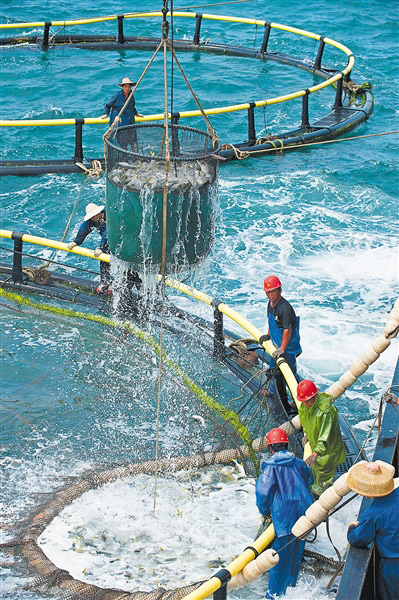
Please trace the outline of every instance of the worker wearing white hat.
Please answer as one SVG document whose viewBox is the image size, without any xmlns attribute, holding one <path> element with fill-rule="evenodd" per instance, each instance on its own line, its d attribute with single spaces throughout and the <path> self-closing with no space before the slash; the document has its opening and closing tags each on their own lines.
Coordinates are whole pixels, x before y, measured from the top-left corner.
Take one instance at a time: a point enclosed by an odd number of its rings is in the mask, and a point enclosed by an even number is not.
<svg viewBox="0 0 399 600">
<path fill-rule="evenodd" d="M 101 234 L 101 241 L 99 246 L 93 253 L 97 257 L 102 253 L 109 253 L 107 237 L 106 218 L 105 205 L 97 205 L 93 203 L 89 203 L 86 207 L 86 213 L 83 221 L 74 240 L 66 245 L 71 250 L 77 245 L 81 245 L 89 234 L 95 229 Z M 100 275 L 101 283 L 96 289 L 96 293 L 104 293 L 111 294 L 112 292 L 109 286 L 110 282 L 110 264 L 100 260 Z"/>
<path fill-rule="evenodd" d="M 360 463 L 351 468 L 347 480 L 347 485 L 353 491 L 368 498 L 374 498 L 372 505 L 361 515 L 359 521 L 349 525 L 347 537 L 351 545 L 358 547 L 364 547 L 374 542 L 380 556 L 377 584 L 379 596 L 382 600 L 399 600 L 399 488 L 393 478 L 395 469 L 389 465 L 385 466 L 378 461 L 373 463 Z"/>
<path fill-rule="evenodd" d="M 117 84 L 121 89 L 113 95 L 111 99 L 105 104 L 104 113 L 100 118 L 106 118 L 110 113 L 110 125 L 112 124 L 120 112 L 131 92 L 132 88 L 138 82 L 132 82 L 129 77 L 124 77 L 121 82 Z M 124 110 L 118 122 L 119 126 L 129 125 L 135 123 L 135 116 L 140 116 L 136 109 L 134 96 L 132 96 Z"/>
</svg>

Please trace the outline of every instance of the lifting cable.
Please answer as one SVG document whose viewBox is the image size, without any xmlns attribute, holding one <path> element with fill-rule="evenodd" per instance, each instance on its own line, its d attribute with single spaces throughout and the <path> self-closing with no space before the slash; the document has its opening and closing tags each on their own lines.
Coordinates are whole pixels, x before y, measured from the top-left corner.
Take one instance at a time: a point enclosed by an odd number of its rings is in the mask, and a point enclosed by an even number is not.
<svg viewBox="0 0 399 600">
<path fill-rule="evenodd" d="M 164 0 L 163 5 L 162 42 L 164 53 L 164 128 L 165 154 L 165 177 L 163 191 L 163 216 L 162 239 L 162 251 L 160 275 L 161 275 L 162 295 L 162 304 L 159 345 L 160 349 L 159 361 L 158 384 L 156 428 L 155 460 L 158 460 L 159 444 L 160 401 L 161 394 L 162 372 L 162 358 L 163 354 L 162 350 L 165 308 L 165 291 L 166 287 L 165 276 L 166 252 L 167 205 L 168 185 L 168 178 L 170 162 L 169 132 L 168 127 L 168 94 L 167 71 L 167 43 L 169 24 L 166 18 L 168 10 L 168 0 Z M 154 481 L 153 514 L 155 517 L 156 501 L 157 475 L 155 472 Z"/>
</svg>

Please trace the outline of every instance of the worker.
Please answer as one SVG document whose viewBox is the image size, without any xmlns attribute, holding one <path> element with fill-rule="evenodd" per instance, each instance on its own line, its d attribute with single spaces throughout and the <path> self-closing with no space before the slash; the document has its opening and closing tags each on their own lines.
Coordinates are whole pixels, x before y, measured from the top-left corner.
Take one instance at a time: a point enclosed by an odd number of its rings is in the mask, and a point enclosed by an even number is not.
<svg viewBox="0 0 399 600">
<path fill-rule="evenodd" d="M 345 450 L 338 421 L 338 411 L 333 404 L 333 397 L 326 393 L 319 393 L 315 384 L 310 380 L 302 380 L 297 387 L 297 399 L 300 403 L 299 412 L 300 421 L 305 434 L 304 443 L 309 442 L 313 453 L 305 459 L 306 464 L 312 467 L 314 482 L 312 489 L 313 493 L 318 496 L 331 484 L 337 466 L 345 461 Z"/>
<path fill-rule="evenodd" d="M 138 83 L 136 82 L 132 82 L 128 77 L 124 77 L 121 83 L 116 84 L 122 89 L 113 95 L 111 99 L 105 104 L 104 113 L 100 118 L 105 119 L 110 113 L 110 126 L 118 116 L 122 108 L 131 94 L 132 87 Z M 118 125 L 122 126 L 136 123 L 135 122 L 135 116 L 140 116 L 136 109 L 134 96 L 132 96 L 129 101 L 122 114 L 118 119 Z"/>
<path fill-rule="evenodd" d="M 284 429 L 276 428 L 268 432 L 266 441 L 272 456 L 261 464 L 262 472 L 256 483 L 256 503 L 261 515 L 266 516 L 271 513 L 275 534 L 273 549 L 279 553 L 279 561 L 271 571 L 265 599 L 271 599 L 285 593 L 288 586 L 295 586 L 303 554 L 305 542 L 296 538 L 291 532 L 292 527 L 298 519 L 314 501 L 309 486 L 311 479 L 311 472 L 303 460 L 294 456 L 288 449 L 288 438 Z M 289 545 L 283 548 L 290 541 Z"/>
<path fill-rule="evenodd" d="M 381 600 L 399 600 L 399 489 L 393 479 L 393 475 L 388 468 L 377 463 L 360 463 L 352 467 L 347 478 L 347 485 L 353 491 L 367 498 L 374 498 L 373 504 L 360 516 L 360 520 L 348 525 L 347 537 L 350 544 L 356 547 L 364 547 L 374 542 L 380 557 L 377 580 L 377 591 Z"/>
<path fill-rule="evenodd" d="M 282 284 L 279 278 L 274 275 L 270 275 L 264 279 L 264 290 L 269 301 L 267 307 L 268 333 L 260 337 L 259 341 L 262 345 L 264 341 L 271 340 L 277 349 L 273 352 L 269 363 L 271 368 L 275 366 L 277 359 L 281 357 L 287 362 L 297 380 L 299 381 L 296 365 L 296 358 L 301 354 L 302 350 L 300 345 L 299 324 L 299 317 L 297 317 L 291 305 L 282 295 Z M 289 403 L 287 394 L 287 390 L 284 378 L 280 370 L 276 377 L 276 383 L 279 394 L 284 407 L 289 414 L 297 411 L 295 403 Z M 273 383 L 269 389 L 269 394 L 274 391 Z"/>
<path fill-rule="evenodd" d="M 124 77 L 121 82 L 117 84 L 121 89 L 113 95 L 111 99 L 105 104 L 104 113 L 100 118 L 105 119 L 110 113 L 110 127 L 115 122 L 118 126 L 116 133 L 116 138 L 121 148 L 135 152 L 138 152 L 137 131 L 134 127 L 127 130 L 119 130 L 119 126 L 134 125 L 136 116 L 143 117 L 136 111 L 134 95 L 131 95 L 132 88 L 138 82 L 132 82 L 128 77 Z M 129 98 L 129 100 L 121 115 L 119 114 Z"/>
<path fill-rule="evenodd" d="M 102 253 L 108 253 L 109 251 L 107 236 L 105 205 L 98 206 L 93 203 L 89 203 L 86 207 L 86 213 L 83 221 L 74 240 L 66 245 L 70 251 L 77 245 L 81 245 L 88 235 L 95 229 L 101 234 L 101 241 L 99 247 L 94 250 L 94 256 L 97 257 Z M 112 294 L 112 290 L 110 287 L 111 278 L 110 273 L 110 264 L 100 260 L 100 277 L 101 283 L 96 289 L 96 293 L 101 293 Z"/>
</svg>

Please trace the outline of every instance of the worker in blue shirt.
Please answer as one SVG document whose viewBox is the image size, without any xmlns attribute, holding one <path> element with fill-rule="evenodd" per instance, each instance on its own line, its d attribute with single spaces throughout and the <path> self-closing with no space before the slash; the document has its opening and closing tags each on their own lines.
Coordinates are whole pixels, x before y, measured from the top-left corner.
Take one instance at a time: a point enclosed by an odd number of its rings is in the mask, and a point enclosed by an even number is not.
<svg viewBox="0 0 399 600">
<path fill-rule="evenodd" d="M 138 148 L 137 143 L 137 132 L 135 128 L 120 131 L 119 127 L 135 124 L 135 116 L 143 116 L 136 111 L 134 95 L 131 96 L 122 114 L 118 116 L 125 103 L 131 94 L 132 88 L 138 82 L 132 82 L 128 77 L 124 77 L 121 83 L 117 84 L 121 89 L 113 95 L 111 99 L 105 104 L 104 113 L 100 118 L 105 119 L 110 113 L 110 127 L 115 121 L 117 125 L 116 138 L 121 148 L 130 150 L 137 152 Z"/>
<path fill-rule="evenodd" d="M 350 470 L 347 480 L 347 485 L 355 492 L 369 498 L 374 498 L 372 505 L 361 515 L 359 521 L 349 524 L 347 536 L 349 543 L 356 547 L 365 547 L 373 541 L 380 556 L 377 584 L 378 593 L 381 600 L 399 600 L 399 488 L 395 485 L 392 472 L 386 467 L 376 462 L 374 463 L 359 463 Z"/>
<path fill-rule="evenodd" d="M 300 381 L 297 375 L 296 362 L 296 358 L 301 354 L 302 350 L 300 345 L 299 324 L 299 317 L 297 317 L 291 305 L 286 299 L 282 297 L 282 284 L 279 278 L 272 274 L 264 279 L 264 290 L 269 301 L 267 309 L 268 329 L 268 333 L 260 337 L 259 341 L 262 345 L 263 341 L 271 340 L 277 348 L 273 353 L 269 363 L 270 367 L 274 367 L 278 358 L 282 357 L 288 364 L 297 380 Z M 280 371 L 276 377 L 277 389 L 284 407 L 288 413 L 297 412 L 295 402 L 290 404 L 288 401 L 287 391 L 283 375 Z M 269 393 L 273 392 L 274 388 L 273 383 L 269 389 Z"/>
<path fill-rule="evenodd" d="M 77 245 L 81 245 L 89 234 L 95 229 L 101 234 L 101 241 L 99 247 L 94 250 L 94 256 L 98 257 L 102 253 L 109 253 L 109 248 L 107 239 L 106 214 L 104 205 L 98 206 L 93 203 L 89 203 L 86 207 L 86 214 L 82 223 L 74 240 L 66 245 L 71 250 Z M 111 281 L 110 272 L 110 264 L 100 260 L 100 277 L 101 283 L 96 289 L 96 293 L 102 293 L 113 294 L 109 286 Z"/>
<path fill-rule="evenodd" d="M 261 464 L 262 472 L 256 483 L 256 504 L 261 514 L 265 516 L 271 513 L 275 534 L 273 549 L 279 553 L 279 563 L 271 570 L 266 596 L 268 600 L 285 593 L 288 586 L 295 586 L 299 571 L 304 549 L 305 542 L 296 538 L 290 531 L 299 517 L 303 515 L 314 499 L 309 487 L 311 480 L 311 471 L 302 459 L 296 458 L 288 449 L 288 438 L 284 429 L 274 428 L 267 435 L 266 442 L 269 447 L 272 457 Z M 280 551 L 288 542 L 291 542 L 287 547 Z"/>
<path fill-rule="evenodd" d="M 105 119 L 110 113 L 110 126 L 119 114 L 121 110 L 131 93 L 132 87 L 138 82 L 132 82 L 128 77 L 124 77 L 121 83 L 116 84 L 122 89 L 113 95 L 111 99 L 105 104 L 104 113 L 100 118 Z M 118 124 L 120 126 L 135 124 L 135 116 L 140 116 L 136 109 L 134 96 L 132 96 L 119 119 Z"/>
</svg>

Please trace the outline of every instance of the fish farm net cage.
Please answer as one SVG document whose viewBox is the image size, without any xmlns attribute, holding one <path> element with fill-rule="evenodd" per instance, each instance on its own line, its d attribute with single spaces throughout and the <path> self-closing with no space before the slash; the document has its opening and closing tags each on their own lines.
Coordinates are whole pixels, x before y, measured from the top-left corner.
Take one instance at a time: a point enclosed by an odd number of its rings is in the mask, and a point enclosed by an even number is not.
<svg viewBox="0 0 399 600">
<path fill-rule="evenodd" d="M 235 397 L 222 404 L 213 399 L 203 391 L 196 390 L 192 398 L 192 406 L 205 423 L 204 434 L 198 434 L 198 428 L 192 432 L 191 442 L 186 445 L 193 453 L 186 456 L 168 456 L 165 452 L 157 458 L 118 465 L 113 464 L 103 470 L 94 470 L 76 479 L 71 485 L 49 493 L 49 498 L 36 508 L 15 533 L 15 549 L 28 560 L 24 568 L 27 575 L 34 575 L 32 580 L 25 584 L 23 589 L 52 595 L 62 600 L 79 600 L 83 599 L 102 600 L 180 600 L 199 586 L 203 581 L 190 581 L 173 589 L 155 587 L 150 591 L 136 591 L 130 592 L 119 589 L 104 588 L 75 578 L 59 564 L 55 565 L 43 551 L 38 540 L 42 533 L 61 512 L 85 493 L 110 483 L 144 474 L 154 476 L 164 475 L 172 479 L 178 471 L 198 472 L 212 465 L 226 465 L 236 460 L 241 463 L 248 474 L 255 476 L 259 473 L 259 452 L 266 449 L 265 432 L 278 424 L 274 410 L 268 400 L 267 389 L 271 380 L 261 360 L 257 366 L 252 358 L 246 365 L 242 354 L 233 350 L 231 360 L 247 369 L 252 389 L 245 383 L 237 384 Z"/>
<path fill-rule="evenodd" d="M 106 197 L 108 242 L 112 254 L 132 265 L 137 270 L 147 269 L 157 271 L 164 255 L 163 239 L 166 235 L 166 271 L 175 275 L 197 264 L 209 254 L 215 240 L 218 209 L 217 177 L 218 161 L 214 154 L 220 147 L 219 142 L 208 133 L 195 128 L 171 124 L 166 131 L 165 125 L 144 123 L 124 126 L 111 133 L 110 137 L 105 136 L 106 148 Z M 164 213 L 165 191 L 166 195 L 166 218 Z"/>
</svg>

